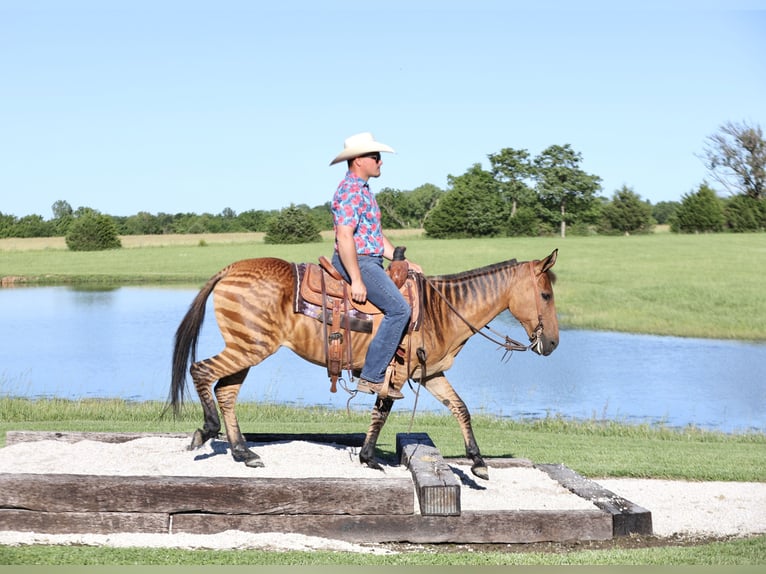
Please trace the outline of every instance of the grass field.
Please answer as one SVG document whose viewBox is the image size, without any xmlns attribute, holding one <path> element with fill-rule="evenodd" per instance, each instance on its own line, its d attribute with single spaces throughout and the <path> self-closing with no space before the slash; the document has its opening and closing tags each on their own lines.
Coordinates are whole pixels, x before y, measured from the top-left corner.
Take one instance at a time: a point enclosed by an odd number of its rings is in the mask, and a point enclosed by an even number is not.
<svg viewBox="0 0 766 574">
<path fill-rule="evenodd" d="M 766 299 L 762 292 L 762 278 L 766 276 L 766 234 L 729 234 L 679 235 L 667 233 L 626 237 L 508 238 L 452 240 L 424 239 L 419 232 L 390 232 L 392 242 L 408 245 L 407 256 L 421 264 L 427 275 L 449 274 L 509 259 L 539 259 L 558 248 L 556 302 L 561 324 L 567 327 L 678 336 L 766 341 Z M 6 283 L 27 281 L 33 283 L 187 283 L 200 284 L 226 264 L 246 257 L 275 256 L 291 261 L 316 261 L 319 255 L 332 254 L 332 240 L 326 233 L 323 243 L 292 245 L 267 245 L 260 234 L 124 237 L 124 249 L 102 252 L 70 252 L 64 248 L 62 239 L 34 240 L 0 240 L 0 276 Z"/>
</svg>

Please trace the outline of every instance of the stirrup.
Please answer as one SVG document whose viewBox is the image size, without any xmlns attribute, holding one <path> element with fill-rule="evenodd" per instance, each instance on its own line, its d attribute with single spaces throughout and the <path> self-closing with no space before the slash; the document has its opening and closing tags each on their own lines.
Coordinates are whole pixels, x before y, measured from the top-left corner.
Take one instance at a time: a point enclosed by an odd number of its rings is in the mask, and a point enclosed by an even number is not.
<svg viewBox="0 0 766 574">
<path fill-rule="evenodd" d="M 396 400 L 404 398 L 404 395 L 396 389 L 390 386 L 387 382 L 375 383 L 360 378 L 357 384 L 356 391 L 371 394 L 377 394 L 384 398 L 389 398 Z"/>
</svg>

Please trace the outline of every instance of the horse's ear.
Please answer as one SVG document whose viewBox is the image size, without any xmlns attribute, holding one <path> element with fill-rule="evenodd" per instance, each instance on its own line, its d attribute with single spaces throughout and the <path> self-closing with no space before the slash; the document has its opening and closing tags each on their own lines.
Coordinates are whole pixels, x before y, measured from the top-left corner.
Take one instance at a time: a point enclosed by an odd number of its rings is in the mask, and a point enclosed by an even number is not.
<svg viewBox="0 0 766 574">
<path fill-rule="evenodd" d="M 554 249 L 552 253 L 548 257 L 542 261 L 541 269 L 540 273 L 546 272 L 553 267 L 556 261 L 558 249 Z"/>
</svg>

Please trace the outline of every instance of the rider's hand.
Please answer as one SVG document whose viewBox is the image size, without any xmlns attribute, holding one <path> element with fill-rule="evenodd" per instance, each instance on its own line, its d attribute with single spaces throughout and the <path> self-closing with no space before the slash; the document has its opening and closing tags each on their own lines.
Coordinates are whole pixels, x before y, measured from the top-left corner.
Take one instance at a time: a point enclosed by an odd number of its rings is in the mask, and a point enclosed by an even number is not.
<svg viewBox="0 0 766 574">
<path fill-rule="evenodd" d="M 358 303 L 364 303 L 367 299 L 367 293 L 366 286 L 362 280 L 358 280 L 351 283 L 351 296 L 352 300 Z"/>
</svg>

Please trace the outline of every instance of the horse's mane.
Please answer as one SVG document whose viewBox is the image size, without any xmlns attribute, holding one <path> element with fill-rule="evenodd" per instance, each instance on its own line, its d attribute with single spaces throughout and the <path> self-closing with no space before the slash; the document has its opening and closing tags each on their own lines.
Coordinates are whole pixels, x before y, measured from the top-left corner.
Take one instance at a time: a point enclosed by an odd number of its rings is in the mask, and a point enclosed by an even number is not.
<svg viewBox="0 0 766 574">
<path fill-rule="evenodd" d="M 515 258 L 509 260 L 492 264 L 482 267 L 452 274 L 429 276 L 429 280 L 449 282 L 455 282 L 490 274 L 500 269 L 517 266 L 521 263 Z M 551 284 L 555 284 L 556 280 L 556 275 L 552 270 L 548 270 L 547 273 Z"/>
<path fill-rule="evenodd" d="M 491 273 L 500 269 L 517 266 L 520 263 L 514 258 L 506 261 L 492 264 L 482 267 L 453 274 L 430 276 L 429 279 L 439 281 L 459 281 L 465 279 L 469 279 Z"/>
</svg>

